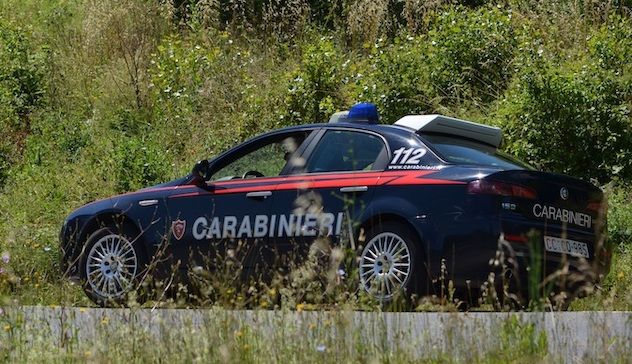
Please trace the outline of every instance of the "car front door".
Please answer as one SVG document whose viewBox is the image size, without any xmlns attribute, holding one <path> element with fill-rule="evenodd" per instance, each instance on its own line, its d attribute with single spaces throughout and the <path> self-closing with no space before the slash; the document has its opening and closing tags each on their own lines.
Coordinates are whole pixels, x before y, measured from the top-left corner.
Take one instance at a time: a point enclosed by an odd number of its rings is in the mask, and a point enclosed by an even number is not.
<svg viewBox="0 0 632 364">
<path fill-rule="evenodd" d="M 178 224 L 184 225 L 182 236 L 173 236 L 171 241 L 180 248 L 172 248 L 175 258 L 181 262 L 180 268 L 184 269 L 199 266 L 215 271 L 222 269 L 234 277 L 249 273 L 256 264 L 263 259 L 270 259 L 272 252 L 270 241 L 274 237 L 269 228 L 271 207 L 277 199 L 275 192 L 278 184 L 282 179 L 279 174 L 309 134 L 309 130 L 273 134 L 244 144 L 212 162 L 208 187 L 205 191 L 171 196 L 167 203 L 174 226 L 173 231 L 180 231 L 174 227 Z"/>
</svg>

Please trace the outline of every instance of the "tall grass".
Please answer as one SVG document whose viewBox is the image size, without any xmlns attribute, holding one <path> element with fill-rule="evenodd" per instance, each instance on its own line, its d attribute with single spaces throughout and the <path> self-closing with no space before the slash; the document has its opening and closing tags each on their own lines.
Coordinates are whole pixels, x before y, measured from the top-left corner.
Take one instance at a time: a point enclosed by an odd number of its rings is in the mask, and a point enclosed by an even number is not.
<svg viewBox="0 0 632 364">
<path fill-rule="evenodd" d="M 496 3 L 475 0 L 456 7 L 449 1 L 418 2 L 358 1 L 241 1 L 226 5 L 216 1 L 184 2 L 67 0 L 55 2 L 6 0 L 0 6 L 0 246 L 9 257 L 0 274 L 0 293 L 11 302 L 26 304 L 89 304 L 78 287 L 60 279 L 57 234 L 65 216 L 73 209 L 89 201 L 172 179 L 188 172 L 195 160 L 209 157 L 260 132 L 291 124 L 323 121 L 331 113 L 359 101 L 376 101 L 387 123 L 405 114 L 436 112 L 503 125 L 509 133 L 507 150 L 542 166 L 605 182 L 613 181 L 609 226 L 615 250 L 613 270 L 592 298 L 581 300 L 571 307 L 626 309 L 631 308 L 630 285 L 629 183 L 631 172 L 629 63 L 626 56 L 632 48 L 628 7 L 617 2 L 561 1 L 547 3 L 524 1 Z M 551 130 L 580 137 L 563 139 L 583 149 L 577 153 L 559 152 L 546 133 Z M 306 300 L 296 296 L 293 307 Z M 451 289 L 446 279 L 444 299 Z M 445 309 L 431 302 L 430 309 Z"/>
<path fill-rule="evenodd" d="M 171 361 L 198 362 L 280 362 L 287 363 L 310 362 L 459 362 L 466 359 L 473 362 L 543 361 L 556 356 L 548 353 L 546 334 L 533 323 L 516 317 L 496 318 L 493 323 L 499 325 L 497 335 L 481 341 L 471 340 L 470 335 L 482 334 L 484 327 L 468 328 L 465 324 L 459 332 L 459 324 L 429 327 L 414 325 L 405 317 L 378 314 L 366 315 L 350 312 L 321 313 L 311 312 L 294 313 L 281 311 L 274 312 L 248 311 L 232 312 L 216 308 L 204 311 L 182 312 L 167 310 L 155 313 L 138 311 L 106 311 L 58 308 L 42 313 L 32 310 L 6 312 L 2 320 L 0 355 L 4 360 L 23 362 L 123 362 Z M 442 327 L 448 331 L 435 337 L 426 336 Z"/>
</svg>

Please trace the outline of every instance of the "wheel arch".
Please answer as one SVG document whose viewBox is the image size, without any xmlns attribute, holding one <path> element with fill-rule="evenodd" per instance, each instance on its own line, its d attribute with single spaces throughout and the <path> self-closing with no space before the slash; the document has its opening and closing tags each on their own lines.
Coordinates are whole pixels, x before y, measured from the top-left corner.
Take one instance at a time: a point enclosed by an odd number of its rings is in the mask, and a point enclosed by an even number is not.
<svg viewBox="0 0 632 364">
<path fill-rule="evenodd" d="M 132 229 L 134 232 L 134 241 L 140 241 L 142 248 L 146 249 L 141 230 L 131 217 L 119 210 L 108 210 L 99 213 L 88 220 L 84 225 L 77 240 L 82 243 L 82 252 L 88 237 L 101 228 L 108 227 L 115 227 L 119 229 Z"/>
<path fill-rule="evenodd" d="M 415 225 L 405 217 L 403 215 L 392 212 L 375 213 L 362 220 L 356 229 L 355 236 L 359 236 L 367 231 L 371 227 L 388 222 L 400 223 L 410 229 L 412 233 L 414 233 L 418 240 L 420 250 L 427 254 L 427 245 L 424 240 L 423 235 Z"/>
</svg>

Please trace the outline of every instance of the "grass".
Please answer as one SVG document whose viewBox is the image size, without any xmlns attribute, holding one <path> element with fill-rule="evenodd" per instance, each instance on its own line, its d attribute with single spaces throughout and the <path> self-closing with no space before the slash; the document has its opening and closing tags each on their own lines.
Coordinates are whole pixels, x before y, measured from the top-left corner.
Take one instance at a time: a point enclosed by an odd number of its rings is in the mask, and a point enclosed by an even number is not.
<svg viewBox="0 0 632 364">
<path fill-rule="evenodd" d="M 407 113 L 441 113 L 499 124 L 510 122 L 523 133 L 523 115 L 552 109 L 530 89 L 540 89 L 539 73 L 547 74 L 565 98 L 549 100 L 552 105 L 565 105 L 567 101 L 586 106 L 579 120 L 591 120 L 598 110 L 599 120 L 615 120 L 614 126 L 630 122 L 629 90 L 616 86 L 630 83 L 626 59 L 630 27 L 625 5 L 608 8 L 571 0 L 547 4 L 504 2 L 502 6 L 454 7 L 441 1 L 420 8 L 416 1 L 406 1 L 406 9 L 394 10 L 382 2 L 371 5 L 370 17 L 360 20 L 354 10 L 365 1 L 344 9 L 310 9 L 315 14 L 326 14 L 314 20 L 293 1 L 286 10 L 276 5 L 253 17 L 241 20 L 233 7 L 172 8 L 171 2 L 113 1 L 94 2 L 82 0 L 30 1 L 7 0 L 0 4 L 0 131 L 0 252 L 9 254 L 8 262 L 0 262 L 0 297 L 8 303 L 90 305 L 78 287 L 60 279 L 57 235 L 64 218 L 73 209 L 90 201 L 185 175 L 196 160 L 209 157 L 257 133 L 282 126 L 317 121 L 360 100 L 375 101 L 389 120 Z M 612 244 L 616 246 L 611 273 L 594 295 L 574 302 L 570 309 L 632 309 L 631 219 L 629 176 L 630 144 L 618 144 L 629 132 L 597 134 L 595 146 L 612 145 L 617 149 L 575 154 L 596 160 L 591 169 L 617 186 L 610 191 L 609 228 Z M 530 156 L 546 164 L 551 146 L 525 142 L 510 145 L 509 152 Z M 568 84 L 578 70 L 594 69 L 580 74 L 606 74 L 602 77 Z M 535 126 L 547 124 L 536 117 L 527 135 L 547 135 Z M 450 299 L 443 306 L 432 302 L 423 309 L 455 310 Z M 566 154 L 552 160 L 563 167 L 574 157 Z M 254 22 L 273 18 L 276 25 L 269 29 Z M 577 122 L 578 135 L 597 128 Z M 566 114 L 555 109 L 542 120 Z M 422 22 L 400 20 L 400 13 Z M 586 161 L 578 157 L 580 174 Z"/>
<path fill-rule="evenodd" d="M 325 312 L 253 311 L 228 311 L 218 307 L 202 310 L 108 310 L 58 307 L 9 309 L 0 316 L 0 358 L 8 362 L 60 363 L 107 362 L 238 362 L 248 363 L 271 362 L 294 363 L 307 362 L 344 363 L 420 363 L 544 363 L 554 361 L 572 361 L 581 357 L 582 362 L 629 362 L 630 349 L 626 345 L 628 338 L 613 336 L 612 332 L 625 335 L 626 323 L 613 330 L 601 324 L 617 318 L 604 318 L 598 313 L 583 313 L 576 317 L 566 317 L 562 314 L 477 314 L 428 313 L 424 314 L 392 313 L 361 313 L 344 310 Z M 586 328 L 586 338 L 571 331 Z M 583 322 L 571 322 L 576 318 Z"/>
<path fill-rule="evenodd" d="M 447 324 L 435 326 L 447 330 L 438 337 L 428 337 L 430 327 L 416 329 L 412 322 L 402 318 L 397 321 L 397 314 L 364 316 L 361 320 L 359 314 L 343 310 L 329 313 L 304 312 L 300 313 L 287 312 L 227 311 L 219 308 L 189 312 L 165 311 L 153 313 L 147 311 L 109 312 L 58 307 L 41 316 L 26 308 L 25 312 L 8 312 L 3 316 L 0 353 L 6 361 L 31 362 L 131 362 L 164 361 L 195 362 L 282 362 L 287 363 L 310 362 L 424 362 L 433 363 L 469 361 L 493 363 L 510 362 L 543 362 L 549 358 L 546 335 L 533 324 L 513 316 L 493 320 L 501 327 L 496 336 L 479 342 L 468 339 L 469 334 L 480 335 L 485 329 L 477 328 L 460 331 L 459 324 Z M 23 345 L 30 342 L 29 349 Z"/>
<path fill-rule="evenodd" d="M 409 113 L 439 113 L 501 125 L 507 130 L 507 152 L 529 158 L 529 162 L 597 181 L 610 196 L 608 228 L 614 249 L 612 270 L 592 295 L 571 302 L 571 311 L 632 310 L 632 160 L 630 102 L 630 8 L 618 2 L 556 1 L 476 1 L 482 6 L 456 7 L 453 1 L 409 1 L 276 2 L 257 8 L 258 1 L 215 8 L 216 1 L 186 2 L 176 9 L 172 1 L 6 0 L 0 2 L 0 285 L 0 308 L 25 305 L 92 306 L 80 287 L 61 278 L 57 236 L 65 216 L 75 208 L 93 200 L 163 182 L 186 174 L 196 160 L 207 158 L 258 133 L 284 126 L 320 121 L 358 101 L 375 101 L 388 122 Z M 377 325 L 366 340 L 366 328 L 348 321 L 351 310 L 382 311 L 382 306 L 357 293 L 352 279 L 332 286 L 331 266 L 315 260 L 270 284 L 253 285 L 256 295 L 245 296 L 218 281 L 202 282 L 216 291 L 179 291 L 180 296 L 150 299 L 142 308 L 197 308 L 203 324 L 156 322 L 157 336 L 143 322 L 130 324 L 101 315 L 93 325 L 95 340 L 77 338 L 75 326 L 56 310 L 49 321 L 63 323 L 65 333 L 34 329 L 30 316 L 0 314 L 0 360 L 11 362 L 323 362 L 548 362 L 559 359 L 547 351 L 551 339 L 540 328 L 511 316 L 494 327 L 477 327 L 490 345 L 464 338 L 458 330 L 446 328 L 442 344 L 420 348 L 418 339 L 388 345 L 388 327 Z M 416 302 L 419 311 L 457 311 L 447 271 L 440 283 L 443 296 Z M 236 319 L 228 308 L 256 307 L 255 315 L 275 315 L 275 330 L 265 332 L 259 324 Z M 287 320 L 299 311 L 325 309 L 328 319 L 306 322 Z M 477 311 L 511 310 L 498 295 L 489 293 Z M 594 361 L 629 362 L 627 353 L 614 352 Z M 574 149 L 549 145 L 551 132 L 568 136 L 559 142 Z M 132 314 L 161 315 L 138 310 L 135 305 Z M 540 301 L 530 309 L 547 310 Z"/>
</svg>

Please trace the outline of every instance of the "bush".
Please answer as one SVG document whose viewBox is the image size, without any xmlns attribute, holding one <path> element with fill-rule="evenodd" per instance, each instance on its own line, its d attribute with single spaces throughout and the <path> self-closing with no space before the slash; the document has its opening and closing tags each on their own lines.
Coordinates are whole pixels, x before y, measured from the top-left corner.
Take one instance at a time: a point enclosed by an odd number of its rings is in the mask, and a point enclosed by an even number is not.
<svg viewBox="0 0 632 364">
<path fill-rule="evenodd" d="M 462 7 L 456 7 L 442 13 L 431 21 L 430 29 L 427 35 L 428 48 L 427 48 L 429 79 L 436 95 L 447 99 L 448 103 L 460 102 L 463 98 L 490 102 L 503 93 L 513 73 L 511 65 L 514 51 L 517 45 L 516 37 L 511 20 L 511 12 L 494 7 L 483 7 L 477 10 L 468 10 Z"/>
<path fill-rule="evenodd" d="M 593 178 L 605 183 L 616 176 L 628 179 L 632 177 L 632 125 L 630 121 L 629 86 L 622 84 L 614 72 L 586 65 L 577 70 L 555 66 L 549 62 L 535 63 L 522 74 L 505 100 L 497 116 L 505 130 L 507 148 L 512 154 L 542 168 L 588 179 Z"/>
<path fill-rule="evenodd" d="M 628 245 L 632 244 L 632 193 L 630 187 L 622 186 L 614 189 L 609 193 L 608 200 L 609 207 L 608 212 L 608 235 L 610 241 L 617 245 Z"/>
<path fill-rule="evenodd" d="M 181 104 L 180 100 L 191 100 L 197 96 L 205 81 L 212 73 L 213 62 L 220 52 L 219 48 L 182 41 L 179 37 L 169 36 L 158 45 L 155 55 L 153 53 L 149 72 L 153 99 L 158 108 L 174 104 L 176 99 Z"/>
<path fill-rule="evenodd" d="M 308 46 L 303 56 L 301 68 L 293 73 L 288 89 L 288 93 L 285 99 L 285 113 L 284 117 L 286 125 L 301 123 L 310 123 L 327 121 L 330 115 L 344 106 L 341 93 L 343 68 L 341 53 L 335 46 L 331 38 L 323 37 L 314 44 Z"/>
<path fill-rule="evenodd" d="M 117 140 L 115 148 L 116 166 L 116 174 L 115 179 L 117 192 L 121 193 L 147 187 L 157 183 L 166 181 L 169 174 L 169 169 L 170 165 L 166 158 L 162 148 L 156 143 L 145 138 L 133 137 L 121 138 Z"/>
<path fill-rule="evenodd" d="M 10 160 L 12 152 L 11 146 L 3 140 L 0 140 L 0 188 L 3 186 L 6 179 L 8 177 L 11 164 Z"/>
<path fill-rule="evenodd" d="M 43 49 L 33 46 L 29 37 L 28 30 L 3 22 L 0 18 L 0 111 L 0 118 L 12 125 L 25 129 L 29 127 L 28 115 L 42 102 L 45 89 L 46 62 L 47 52 Z"/>
<path fill-rule="evenodd" d="M 472 10 L 462 7 L 454 7 L 430 17 L 428 33 L 417 36 L 403 34 L 390 44 L 383 42 L 374 43 L 364 77 L 360 72 L 353 81 L 361 84 L 357 99 L 376 102 L 385 122 L 390 123 L 405 115 L 437 112 L 442 113 L 454 113 L 448 109 L 467 103 L 489 102 L 504 92 L 511 77 L 511 65 L 516 44 L 510 12 L 488 7 Z"/>
<path fill-rule="evenodd" d="M 613 15 L 606 24 L 592 34 L 588 42 L 588 49 L 591 57 L 597 62 L 600 67 L 611 70 L 621 72 L 621 76 L 626 77 L 630 80 L 631 75 L 622 73 L 631 70 L 630 57 L 632 53 L 632 21 L 629 19 Z"/>
<path fill-rule="evenodd" d="M 81 153 L 91 140 L 89 132 L 89 127 L 92 121 L 91 119 L 85 119 L 71 113 L 49 111 L 38 115 L 37 120 L 33 122 L 31 133 L 28 138 L 25 152 L 29 161 L 33 164 L 38 164 L 43 155 L 47 155 L 45 159 L 54 159 L 63 162 L 78 162 L 82 156 Z"/>
<path fill-rule="evenodd" d="M 424 50 L 426 47 L 422 37 L 404 37 L 395 39 L 394 45 L 387 45 L 380 43 L 375 44 L 368 64 L 356 72 L 351 83 L 360 85 L 356 99 L 370 101 L 377 104 L 383 122 L 392 123 L 404 115 L 413 114 L 422 114 L 434 110 L 432 98 L 432 91 L 428 78 L 429 71 Z"/>
</svg>

